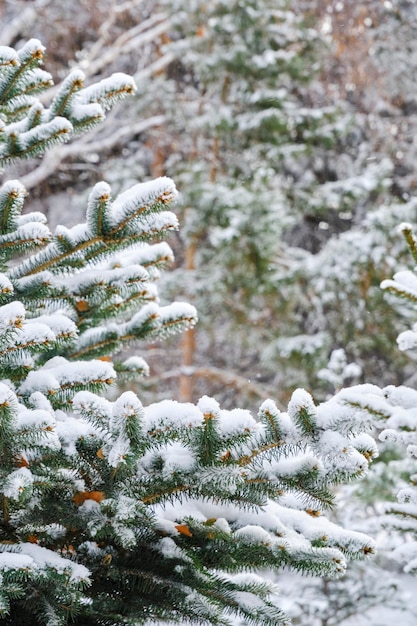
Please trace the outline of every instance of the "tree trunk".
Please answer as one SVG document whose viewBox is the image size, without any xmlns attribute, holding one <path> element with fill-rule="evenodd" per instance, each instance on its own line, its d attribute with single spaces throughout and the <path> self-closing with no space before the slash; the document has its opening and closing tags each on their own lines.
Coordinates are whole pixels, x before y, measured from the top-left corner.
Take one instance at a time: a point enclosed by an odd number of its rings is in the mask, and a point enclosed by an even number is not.
<svg viewBox="0 0 417 626">
<path fill-rule="evenodd" d="M 186 331 L 183 336 L 181 344 L 182 361 L 181 368 L 181 373 L 179 383 L 179 401 L 184 402 L 193 402 L 193 390 L 194 382 L 192 370 L 194 359 L 196 340 L 196 330 L 193 328 Z M 195 270 L 195 259 L 196 243 L 193 239 L 188 245 L 185 252 L 185 271 Z"/>
</svg>

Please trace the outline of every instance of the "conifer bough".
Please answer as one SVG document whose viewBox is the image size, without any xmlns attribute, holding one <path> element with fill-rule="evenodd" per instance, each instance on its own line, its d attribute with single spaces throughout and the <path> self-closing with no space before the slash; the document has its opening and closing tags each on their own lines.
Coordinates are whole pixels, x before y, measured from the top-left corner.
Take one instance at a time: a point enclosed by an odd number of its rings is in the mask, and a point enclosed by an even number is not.
<svg viewBox="0 0 417 626">
<path fill-rule="evenodd" d="M 363 558 L 374 549 L 368 536 L 341 528 L 327 520 L 325 513 L 333 504 L 332 486 L 362 476 L 376 451 L 367 419 L 358 419 L 354 410 L 343 402 L 331 401 L 316 408 L 306 391 L 296 390 L 285 414 L 270 399 L 261 406 L 256 420 L 247 410 L 223 411 L 214 399 L 203 397 L 196 406 L 168 400 L 144 408 L 135 393 L 127 391 L 113 402 L 103 396 L 120 371 L 124 377 L 137 378 L 148 370 L 141 356 L 117 362 L 117 354 L 127 345 L 139 340 L 158 339 L 192 326 L 197 321 L 194 307 L 180 302 L 159 306 L 156 282 L 159 271 L 173 256 L 167 243 L 153 243 L 179 225 L 167 206 L 177 196 L 173 181 L 163 178 L 136 185 L 113 200 L 108 184 L 99 182 L 90 193 L 85 222 L 70 229 L 60 226 L 52 234 L 42 213 L 22 214 L 26 192 L 18 181 L 6 181 L 0 191 L 0 547 L 0 623 L 53 625 L 138 624 L 157 619 L 225 625 L 236 614 L 247 624 L 275 625 L 289 623 L 279 606 L 276 586 L 258 575 L 257 570 L 286 568 L 317 575 L 336 576 L 344 571 L 347 559 Z M 132 79 L 120 74 L 86 88 L 80 71 L 73 71 L 63 83 L 46 110 L 36 97 L 52 83 L 49 75 L 39 68 L 45 49 L 33 39 L 20 50 L 0 47 L 0 157 L 3 165 L 15 159 L 39 156 L 50 146 L 94 125 L 103 118 L 105 109 L 135 89 Z"/>
</svg>

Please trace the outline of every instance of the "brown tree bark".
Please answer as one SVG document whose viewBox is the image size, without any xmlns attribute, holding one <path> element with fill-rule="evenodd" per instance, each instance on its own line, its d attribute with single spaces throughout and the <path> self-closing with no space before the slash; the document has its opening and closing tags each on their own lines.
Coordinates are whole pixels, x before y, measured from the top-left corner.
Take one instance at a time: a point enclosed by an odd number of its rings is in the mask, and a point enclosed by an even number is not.
<svg viewBox="0 0 417 626">
<path fill-rule="evenodd" d="M 196 343 L 196 334 L 195 327 L 186 331 L 183 336 L 181 344 L 182 361 L 181 372 L 179 383 L 179 401 L 184 402 L 193 402 L 193 388 L 194 384 L 192 368 L 193 368 Z M 185 271 L 195 270 L 195 262 L 196 242 L 194 239 L 189 242 L 185 251 Z"/>
</svg>

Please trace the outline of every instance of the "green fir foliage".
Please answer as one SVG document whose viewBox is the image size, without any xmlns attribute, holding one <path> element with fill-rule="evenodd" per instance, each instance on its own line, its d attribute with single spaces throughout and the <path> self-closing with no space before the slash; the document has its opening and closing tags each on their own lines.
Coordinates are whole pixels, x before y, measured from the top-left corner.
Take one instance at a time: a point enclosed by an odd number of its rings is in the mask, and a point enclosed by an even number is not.
<svg viewBox="0 0 417 626">
<path fill-rule="evenodd" d="M 153 242 L 177 227 L 177 219 L 166 207 L 177 197 L 174 183 L 166 177 L 136 185 L 113 199 L 109 185 L 99 182 L 90 193 L 85 222 L 70 229 L 60 226 L 51 234 L 41 213 L 22 214 L 26 191 L 18 181 L 6 181 L 0 192 L 2 273 L 0 279 L 0 624 L 21 626 L 108 625 L 140 624 L 157 619 L 226 625 L 237 615 L 245 624 L 274 625 L 289 623 L 280 607 L 275 586 L 258 575 L 259 568 L 289 569 L 317 575 L 339 576 L 350 559 L 360 559 L 373 552 L 373 542 L 365 535 L 337 527 L 325 515 L 334 502 L 333 485 L 362 476 L 376 451 L 367 419 L 358 420 L 342 401 L 315 406 L 310 395 L 302 389 L 294 392 L 287 412 L 281 412 L 271 400 L 264 402 L 256 419 L 246 410 L 223 411 L 215 400 L 205 397 L 196 405 L 168 400 L 145 407 L 131 390 L 112 400 L 105 394 L 119 373 L 125 378 L 147 374 L 147 364 L 138 356 L 113 364 L 112 358 L 128 344 L 145 339 L 157 340 L 195 325 L 195 308 L 181 301 L 160 307 L 156 285 L 159 269 L 173 257 L 167 244 Z M 73 72 L 57 91 L 50 108 L 42 111 L 33 94 L 46 82 L 38 67 L 44 48 L 33 40 L 18 53 L 6 47 L 0 50 L 4 73 L 2 85 L 3 161 L 40 154 L 61 134 L 89 128 L 108 106 L 133 89 L 131 80 L 119 75 L 83 89 L 79 73 Z"/>
</svg>

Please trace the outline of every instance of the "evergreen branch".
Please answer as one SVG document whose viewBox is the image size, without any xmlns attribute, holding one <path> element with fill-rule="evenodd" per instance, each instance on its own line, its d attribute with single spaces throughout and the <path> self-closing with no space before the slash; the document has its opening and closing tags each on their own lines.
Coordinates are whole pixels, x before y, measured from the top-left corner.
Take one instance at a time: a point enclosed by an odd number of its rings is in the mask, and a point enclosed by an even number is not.
<svg viewBox="0 0 417 626">
<path fill-rule="evenodd" d="M 147 495 L 141 498 L 141 501 L 145 504 L 153 504 L 167 498 L 169 498 L 175 494 L 190 491 L 190 486 L 184 485 L 176 486 L 171 489 L 166 490 L 161 492 Z"/>
<path fill-rule="evenodd" d="M 45 49 L 39 41 L 35 39 L 31 39 L 18 53 L 18 63 L 13 63 L 9 64 L 13 67 L 13 72 L 11 75 L 6 86 L 0 90 L 0 104 L 6 103 L 9 101 L 11 93 L 24 73 L 26 73 L 31 67 L 36 66 L 43 61 L 43 53 Z"/>
<path fill-rule="evenodd" d="M 281 441 L 273 442 L 261 446 L 257 449 L 252 450 L 250 453 L 240 457 L 237 461 L 240 466 L 245 466 L 251 464 L 254 459 L 260 455 L 266 452 L 280 448 L 283 444 L 282 440 Z"/>
<path fill-rule="evenodd" d="M 72 130 L 72 125 L 64 118 L 58 118 L 52 122 L 43 124 L 23 133 L 19 136 L 14 133 L 7 134 L 7 145 L 0 154 L 0 163 L 6 164 L 18 158 L 27 158 L 31 156 L 35 156 L 46 149 L 53 144 L 62 142 L 67 140 Z"/>
<path fill-rule="evenodd" d="M 49 110 L 50 119 L 57 116 L 64 116 L 70 104 L 73 95 L 83 87 L 84 75 L 80 70 L 75 70 L 66 78 L 60 87 L 51 104 Z"/>
<path fill-rule="evenodd" d="M 70 228 L 58 227 L 52 242 L 47 228 L 37 214 L 22 217 L 23 199 L 10 185 L 0 192 L 0 220 L 4 267 L 11 279 L 0 275 L 0 289 L 7 304 L 0 307 L 0 412 L 0 484 L 4 533 L 9 544 L 0 544 L 1 607 L 10 612 L 10 623 L 103 623 L 120 626 L 156 617 L 226 625 L 228 613 L 260 626 L 272 626 L 286 619 L 276 607 L 273 586 L 257 581 L 250 571 L 259 568 L 287 568 L 308 573 L 336 575 L 344 569 L 343 554 L 355 559 L 373 551 L 372 542 L 363 535 L 339 528 L 319 513 L 333 502 L 329 487 L 362 474 L 374 450 L 364 434 L 366 423 L 346 416 L 346 402 L 320 412 L 306 392 L 300 390 L 293 395 L 287 413 L 280 413 L 272 401 L 262 404 L 258 420 L 247 410 L 224 411 L 214 399 L 203 397 L 197 404 L 166 401 L 144 406 L 130 390 L 112 402 L 103 397 L 104 388 L 117 378 L 108 354 L 136 339 L 158 339 L 197 322 L 196 309 L 181 302 L 159 307 L 156 287 L 157 267 L 173 257 L 167 245 L 156 250 L 142 244 L 178 227 L 177 218 L 164 208 L 177 196 L 172 180 L 163 178 L 134 186 L 112 201 L 110 187 L 103 182 L 95 186 L 88 200 L 86 222 Z M 3 158 L 43 152 L 61 128 L 73 133 L 101 120 L 104 109 L 135 89 L 133 80 L 120 74 L 83 89 L 81 72 L 74 72 L 60 87 L 48 111 L 31 94 L 47 85 L 47 75 L 36 69 L 41 59 L 34 58 L 35 41 L 17 55 L 23 69 L 13 65 L 14 54 L 0 49 L 8 64 L 0 81 L 8 97 L 2 109 Z M 156 23 L 140 24 L 117 40 L 118 46 L 166 29 L 167 22 L 163 16 Z M 276 116 L 268 103 L 260 127 L 263 132 L 280 130 L 286 115 L 283 109 Z M 250 245 L 248 254 L 259 276 L 266 258 L 258 245 Z M 245 387 L 238 376 L 222 377 L 222 371 L 209 369 L 214 380 Z M 44 248 L 15 263 L 5 264 L 12 253 L 26 254 L 35 243 Z M 145 362 L 135 359 L 120 366 L 132 372 L 147 371 Z M 225 105 L 231 94 L 230 63 L 220 98 Z M 311 111 L 304 111 L 295 127 L 299 133 L 304 119 L 311 125 Z M 242 204 L 237 186 L 233 190 L 234 210 Z M 214 140 L 215 161 L 220 160 L 220 141 Z M 128 314 L 135 302 L 140 306 L 130 320 Z M 256 59 L 247 71 L 255 77 Z M 52 312 L 60 306 L 69 316 Z M 116 254 L 127 249 L 133 250 L 117 259 Z M 280 58 L 275 73 L 285 65 Z M 285 135 L 271 143 L 288 141 Z M 78 360 L 99 355 L 99 360 Z M 215 179 L 217 163 L 210 173 Z"/>
<path fill-rule="evenodd" d="M 71 354 L 70 357 L 73 360 L 78 360 L 82 358 L 87 358 L 93 354 L 106 354 L 109 352 L 113 352 L 116 338 L 118 344 L 125 344 L 130 343 L 138 339 L 137 334 L 129 333 L 124 335 L 110 338 L 106 338 L 105 340 L 97 342 L 87 346 L 86 347 Z"/>
<path fill-rule="evenodd" d="M 98 237 L 96 237 L 83 242 L 79 244 L 73 249 L 62 253 L 42 262 L 37 263 L 32 260 L 31 266 L 20 270 L 16 269 L 12 274 L 12 278 L 20 278 L 32 275 L 52 268 L 59 265 L 64 261 L 78 253 L 83 251 L 90 246 L 96 243 L 100 243 L 103 241 Z M 46 257 L 46 254 L 42 255 Z"/>
<path fill-rule="evenodd" d="M 90 131 L 83 139 L 79 139 L 69 144 L 61 144 L 54 147 L 46 153 L 40 165 L 30 172 L 20 177 L 21 184 L 28 190 L 38 185 L 48 178 L 52 173 L 56 171 L 60 163 L 64 162 L 66 159 L 96 152 L 101 153 L 112 150 L 116 146 L 121 144 L 127 139 L 161 124 L 166 119 L 162 116 L 154 116 L 127 126 L 119 127 L 115 133 L 103 137 L 103 125 L 100 126 L 100 138 L 95 139 L 94 130 Z"/>
<path fill-rule="evenodd" d="M 415 303 L 417 302 L 417 294 L 408 289 L 404 286 L 398 283 L 387 284 L 390 282 L 388 281 L 384 281 L 381 284 L 381 288 L 388 292 L 393 294 L 399 297 Z"/>
<path fill-rule="evenodd" d="M 131 246 L 135 243 L 161 236 L 165 230 L 171 230 L 177 227 L 176 221 L 171 220 L 172 214 L 167 212 L 163 217 L 162 223 L 154 227 L 145 226 L 130 234 L 123 234 L 124 229 L 133 221 L 133 216 L 128 216 L 112 229 L 111 234 L 107 236 L 92 236 L 87 231 L 84 235 L 85 239 L 75 244 L 71 244 L 69 248 L 56 255 L 57 248 L 67 245 L 61 232 L 56 235 L 56 240 L 36 256 L 21 264 L 10 272 L 11 278 L 20 278 L 62 266 L 65 260 L 68 264 L 71 260 L 78 260 L 82 251 L 86 264 L 108 255 L 112 251 L 121 250 Z M 167 202 L 173 198 L 173 193 L 167 192 L 170 198 Z M 144 210 L 143 207 L 137 211 L 139 215 Z"/>
<path fill-rule="evenodd" d="M 403 235 L 408 245 L 410 251 L 415 262 L 417 263 L 417 242 L 415 237 L 413 233 L 413 229 L 411 225 L 407 223 L 402 223 L 399 228 Z"/>
<path fill-rule="evenodd" d="M 22 209 L 24 200 L 25 192 L 23 185 L 17 181 L 10 181 L 2 187 L 0 191 L 0 213 L 1 217 L 0 228 L 0 232 L 2 235 L 11 231 L 16 226 L 16 219 Z"/>
<path fill-rule="evenodd" d="M 262 412 L 262 414 L 266 419 L 274 436 L 274 438 L 276 442 L 280 442 L 282 438 L 282 434 L 280 432 L 276 422 L 270 410 L 266 409 Z"/>
</svg>

